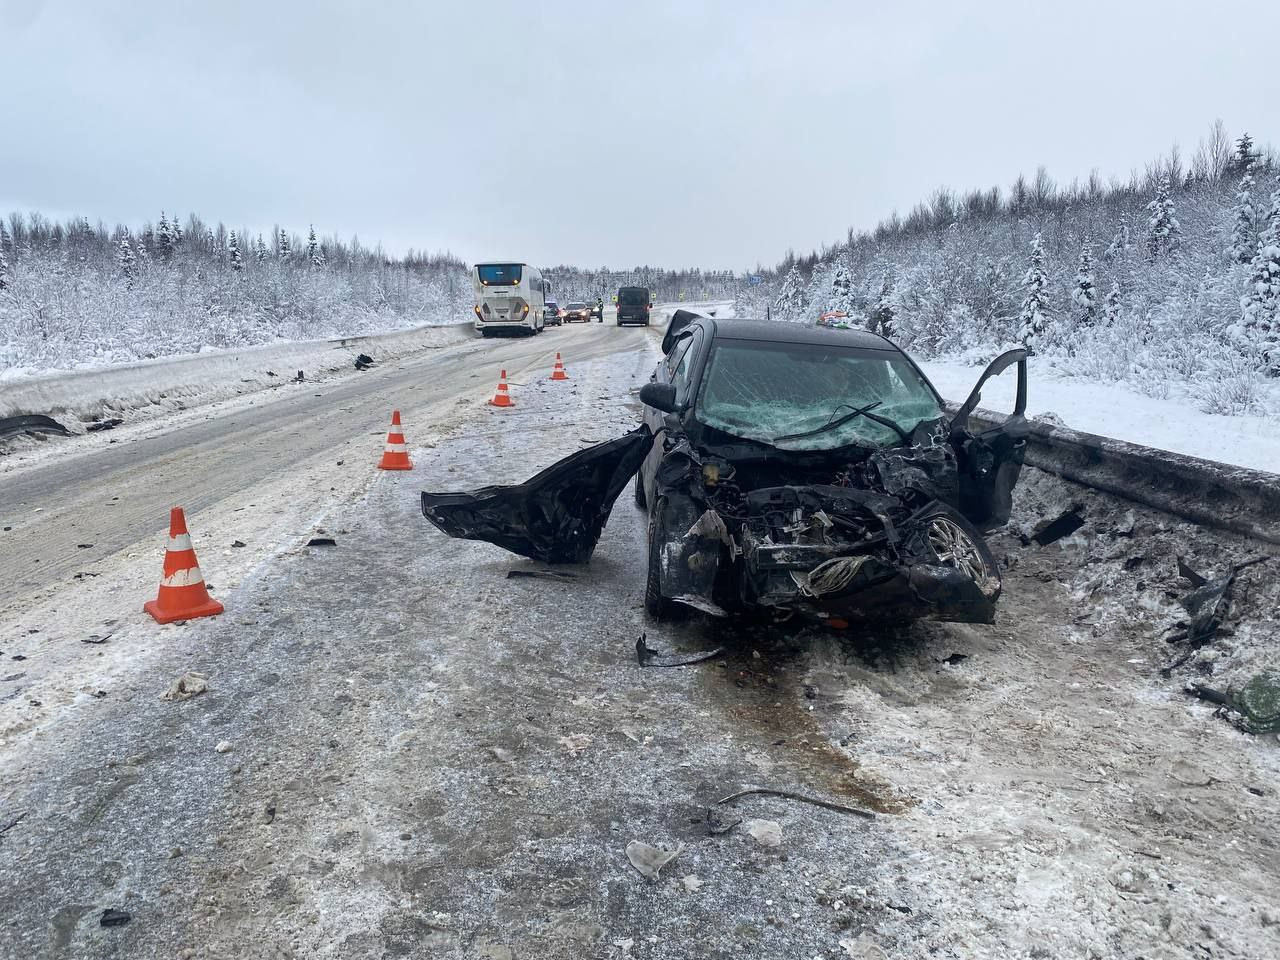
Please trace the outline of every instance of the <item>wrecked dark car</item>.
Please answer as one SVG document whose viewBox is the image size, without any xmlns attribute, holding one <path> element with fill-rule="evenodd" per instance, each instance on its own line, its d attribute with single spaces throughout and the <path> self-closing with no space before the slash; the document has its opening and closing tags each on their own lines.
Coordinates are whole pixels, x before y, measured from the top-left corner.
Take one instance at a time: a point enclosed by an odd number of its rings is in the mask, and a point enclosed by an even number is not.
<svg viewBox="0 0 1280 960">
<path fill-rule="evenodd" d="M 998 566 L 980 531 L 1006 522 L 1025 447 L 1026 354 L 1020 350 L 1006 352 L 989 366 L 958 413 L 948 417 L 938 394 L 908 356 L 888 340 L 871 333 L 736 319 L 725 321 L 678 310 L 663 340 L 664 358 L 639 396 L 645 405 L 645 423 L 628 435 L 577 453 L 519 486 L 455 494 L 422 494 L 425 516 L 450 535 L 483 539 L 546 562 L 582 562 L 590 555 L 615 499 L 634 472 L 636 501 L 649 515 L 645 608 L 658 619 L 691 607 L 716 615 L 761 611 L 780 619 L 796 614 L 836 625 L 921 619 L 990 623 L 1001 586 Z M 967 422 L 987 379 L 1015 366 L 1018 379 L 1016 409 L 1000 428 L 974 434 Z"/>
</svg>

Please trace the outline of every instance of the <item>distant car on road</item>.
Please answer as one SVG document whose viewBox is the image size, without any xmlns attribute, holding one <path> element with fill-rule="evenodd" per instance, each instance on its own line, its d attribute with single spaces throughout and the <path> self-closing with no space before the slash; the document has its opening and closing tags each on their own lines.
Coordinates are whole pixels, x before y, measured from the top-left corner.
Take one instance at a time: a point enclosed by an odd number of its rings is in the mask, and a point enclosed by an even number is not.
<svg viewBox="0 0 1280 960">
<path fill-rule="evenodd" d="M 568 322 L 589 322 L 591 317 L 592 309 L 589 305 L 583 302 L 571 302 L 564 308 L 564 319 Z"/>
<path fill-rule="evenodd" d="M 559 309 L 557 301 L 549 299 L 545 301 L 545 324 L 559 326 L 563 324 L 564 320 L 563 312 Z"/>
<path fill-rule="evenodd" d="M 626 323 L 636 323 L 648 326 L 650 321 L 651 299 L 650 292 L 647 287 L 636 286 L 620 287 L 617 296 L 617 325 L 621 326 Z"/>
</svg>

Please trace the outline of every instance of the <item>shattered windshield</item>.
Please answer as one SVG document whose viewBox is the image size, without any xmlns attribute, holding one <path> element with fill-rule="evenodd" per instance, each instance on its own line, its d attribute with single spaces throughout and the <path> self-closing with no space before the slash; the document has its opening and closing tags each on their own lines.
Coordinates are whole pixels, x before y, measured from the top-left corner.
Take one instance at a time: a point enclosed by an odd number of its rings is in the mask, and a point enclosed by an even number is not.
<svg viewBox="0 0 1280 960">
<path fill-rule="evenodd" d="M 876 418 L 893 421 L 907 434 L 921 422 L 944 415 L 932 390 L 908 361 L 893 352 L 827 345 L 728 340 L 715 344 L 699 392 L 697 416 L 702 423 L 739 437 L 765 442 L 784 449 L 805 450 L 832 449 L 852 444 L 871 447 L 897 446 L 903 439 L 892 427 L 868 416 L 847 416 L 863 408 L 872 410 Z M 812 432 L 810 435 L 784 440 L 778 438 Z"/>
</svg>

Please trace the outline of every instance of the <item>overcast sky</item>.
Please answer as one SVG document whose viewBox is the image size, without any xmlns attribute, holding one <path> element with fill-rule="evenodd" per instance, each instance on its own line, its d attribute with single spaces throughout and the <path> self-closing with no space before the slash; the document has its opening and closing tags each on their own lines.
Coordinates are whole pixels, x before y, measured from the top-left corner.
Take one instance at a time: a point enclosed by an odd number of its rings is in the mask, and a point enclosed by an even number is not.
<svg viewBox="0 0 1280 960">
<path fill-rule="evenodd" d="M 696 266 L 739 269 L 776 262 L 789 247 L 802 253 L 912 205 L 937 187 L 1004 186 L 1042 162 L 1056 179 L 1128 173 L 1178 141 L 1187 153 L 1216 117 L 1265 141 L 1280 140 L 1280 80 L 1273 22 L 1262 3 L 1006 2 L 960 3 L 560 3 L 240 2 L 0 0 L 0 207 L 137 224 L 174 209 L 266 232 L 273 223 L 381 242 L 391 251 L 448 249 L 467 259 L 511 258 L 542 264 Z"/>
</svg>

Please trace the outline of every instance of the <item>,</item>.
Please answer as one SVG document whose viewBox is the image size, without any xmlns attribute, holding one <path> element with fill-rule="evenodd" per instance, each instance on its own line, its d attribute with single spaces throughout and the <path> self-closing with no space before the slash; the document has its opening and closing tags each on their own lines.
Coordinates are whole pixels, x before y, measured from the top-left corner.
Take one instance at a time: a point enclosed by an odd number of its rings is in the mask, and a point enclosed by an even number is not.
<svg viewBox="0 0 1280 960">
<path fill-rule="evenodd" d="M 477 263 L 471 270 L 476 299 L 474 329 L 484 337 L 496 332 L 503 333 L 525 332 L 531 335 L 541 333 L 546 327 L 546 295 L 551 289 L 551 284 L 536 268 L 524 263 Z"/>
<path fill-rule="evenodd" d="M 875 334 L 744 320 L 722 320 L 682 310 L 675 312 L 663 343 L 665 356 L 640 394 L 645 421 L 630 434 L 575 453 L 522 484 L 454 494 L 422 493 L 423 515 L 451 536 L 485 540 L 545 562 L 582 562 L 589 558 L 617 495 L 634 473 L 635 502 L 648 512 L 645 606 L 651 617 L 665 618 L 688 606 L 717 616 L 761 612 L 844 625 L 854 622 L 900 622 L 923 618 L 990 623 L 1001 586 L 998 566 L 980 531 L 1006 522 L 1025 450 L 1026 353 L 1009 350 L 989 366 L 958 413 L 948 417 L 936 392 L 906 353 Z M 1015 366 L 1018 380 L 1016 408 L 1001 427 L 974 434 L 967 421 L 987 380 Z"/>
</svg>

